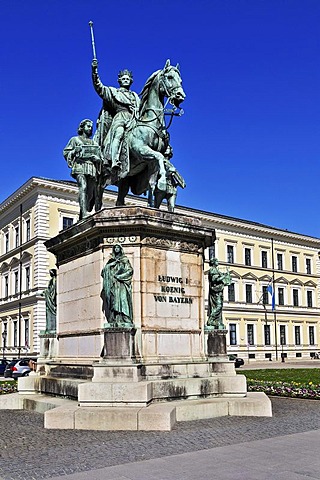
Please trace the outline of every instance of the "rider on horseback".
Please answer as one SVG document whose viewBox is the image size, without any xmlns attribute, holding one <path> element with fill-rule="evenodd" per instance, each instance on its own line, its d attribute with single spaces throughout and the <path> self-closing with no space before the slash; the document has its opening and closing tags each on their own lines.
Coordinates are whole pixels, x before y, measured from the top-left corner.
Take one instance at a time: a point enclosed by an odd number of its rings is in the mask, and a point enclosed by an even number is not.
<svg viewBox="0 0 320 480">
<path fill-rule="evenodd" d="M 127 138 L 128 132 L 135 126 L 138 115 L 140 100 L 137 94 L 129 89 L 133 81 L 132 73 L 127 70 L 120 71 L 118 75 L 118 82 L 121 88 L 108 87 L 102 84 L 98 74 L 98 63 L 95 58 L 92 62 L 92 77 L 94 88 L 103 101 L 103 105 L 99 117 L 95 139 L 101 147 L 105 164 L 111 175 L 111 181 L 116 181 L 126 176 L 130 170 Z"/>
</svg>

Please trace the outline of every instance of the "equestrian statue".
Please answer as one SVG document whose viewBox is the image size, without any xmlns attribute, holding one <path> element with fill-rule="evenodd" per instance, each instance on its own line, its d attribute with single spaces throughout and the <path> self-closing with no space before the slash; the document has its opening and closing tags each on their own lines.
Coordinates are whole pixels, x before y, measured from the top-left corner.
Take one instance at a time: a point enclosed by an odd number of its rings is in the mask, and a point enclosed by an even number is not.
<svg viewBox="0 0 320 480">
<path fill-rule="evenodd" d="M 133 194 L 140 195 L 148 192 L 149 206 L 155 206 L 155 196 L 165 198 L 167 190 L 167 173 L 165 153 L 170 145 L 170 139 L 168 130 L 174 116 L 180 116 L 183 112 L 179 106 L 185 98 L 179 67 L 171 65 L 169 59 L 165 64 L 164 68 L 153 73 L 148 79 L 139 96 L 130 89 L 133 79 L 132 72 L 126 69 L 119 72 L 118 77 L 119 88 L 105 86 L 99 76 L 92 25 L 90 21 L 92 45 L 93 49 L 92 78 L 94 89 L 102 100 L 102 107 L 97 120 L 97 128 L 93 140 L 100 146 L 103 164 L 98 182 L 102 186 L 116 185 L 118 189 L 117 206 L 124 205 L 126 196 L 130 189 Z M 166 114 L 171 117 L 167 127 L 165 120 Z M 168 104 L 172 105 L 172 109 L 166 109 Z"/>
</svg>

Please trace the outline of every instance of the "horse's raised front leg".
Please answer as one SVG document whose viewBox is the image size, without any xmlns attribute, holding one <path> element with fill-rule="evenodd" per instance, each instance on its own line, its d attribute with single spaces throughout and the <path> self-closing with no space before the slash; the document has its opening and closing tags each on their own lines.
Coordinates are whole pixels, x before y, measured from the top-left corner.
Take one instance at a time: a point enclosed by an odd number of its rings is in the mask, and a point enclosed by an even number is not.
<svg viewBox="0 0 320 480">
<path fill-rule="evenodd" d="M 156 181 L 158 189 L 161 190 L 166 191 L 166 172 L 164 164 L 164 157 L 161 153 L 154 150 L 147 145 L 142 145 L 138 150 L 139 155 L 146 161 L 155 161 L 157 167 L 157 181 Z"/>
</svg>

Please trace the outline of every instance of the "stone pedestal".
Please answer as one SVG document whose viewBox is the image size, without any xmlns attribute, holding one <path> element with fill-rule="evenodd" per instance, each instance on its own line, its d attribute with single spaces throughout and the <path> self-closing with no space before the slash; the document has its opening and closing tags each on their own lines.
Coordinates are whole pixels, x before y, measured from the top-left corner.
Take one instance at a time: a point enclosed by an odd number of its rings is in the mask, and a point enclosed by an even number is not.
<svg viewBox="0 0 320 480">
<path fill-rule="evenodd" d="M 221 357 L 226 358 L 227 353 L 226 342 L 226 338 L 227 330 L 223 330 L 211 329 L 209 327 L 205 327 L 205 332 L 207 336 L 207 351 L 208 357 Z"/>
<path fill-rule="evenodd" d="M 58 350 L 55 356 L 46 363 L 46 375 L 50 380 L 37 383 L 44 386 L 57 374 L 71 377 L 77 370 L 84 377 L 88 368 L 93 370 L 92 380 L 77 384 L 79 408 L 72 415 L 74 428 L 91 428 L 102 423 L 105 429 L 170 429 L 180 414 L 182 419 L 205 418 L 219 412 L 232 412 L 227 399 L 240 400 L 247 396 L 245 376 L 236 375 L 233 362 L 229 362 L 226 353 L 225 331 L 205 331 L 204 249 L 212 243 L 215 229 L 205 228 L 200 219 L 142 207 L 119 207 L 105 209 L 68 229 L 46 243 L 47 248 L 57 256 L 58 274 L 58 289 L 57 328 Z M 115 244 L 121 244 L 133 268 L 132 295 L 134 329 L 109 327 L 103 309 L 101 272 Z M 46 425 L 53 425 L 48 418 L 55 417 L 54 428 L 62 428 L 68 412 L 63 413 L 58 424 L 54 413 L 47 412 Z M 194 413 L 196 401 L 209 401 L 198 416 Z M 173 401 L 187 402 L 182 410 L 172 406 Z M 211 402 L 218 399 L 222 402 L 219 406 Z"/>
<path fill-rule="evenodd" d="M 104 330 L 104 347 L 102 355 L 104 359 L 112 360 L 127 359 L 135 359 L 135 342 L 134 338 L 137 330 L 133 327 L 117 327 L 115 328 L 107 326 Z"/>
<path fill-rule="evenodd" d="M 46 373 L 46 365 L 48 361 L 57 357 L 58 353 L 58 342 L 56 332 L 50 332 L 42 331 L 39 336 L 40 338 L 40 356 L 37 362 L 37 371 L 42 373 L 42 374 Z"/>
<path fill-rule="evenodd" d="M 102 287 L 101 271 L 108 260 L 115 244 L 120 243 L 134 270 L 132 286 L 133 298 L 133 318 L 136 331 L 134 344 L 135 354 L 148 363 L 155 364 L 177 361 L 181 362 L 202 361 L 206 359 L 203 330 L 204 326 L 204 298 L 203 257 L 205 248 L 212 243 L 214 230 L 203 226 L 200 220 L 190 217 L 142 207 L 120 207 L 105 209 L 68 229 L 46 243 L 47 248 L 56 255 L 58 267 L 58 282 L 57 333 L 59 340 L 59 351 L 56 359 L 63 362 L 73 358 L 75 362 L 90 362 L 100 358 L 105 341 L 104 325 L 106 321 L 101 297 Z"/>
</svg>

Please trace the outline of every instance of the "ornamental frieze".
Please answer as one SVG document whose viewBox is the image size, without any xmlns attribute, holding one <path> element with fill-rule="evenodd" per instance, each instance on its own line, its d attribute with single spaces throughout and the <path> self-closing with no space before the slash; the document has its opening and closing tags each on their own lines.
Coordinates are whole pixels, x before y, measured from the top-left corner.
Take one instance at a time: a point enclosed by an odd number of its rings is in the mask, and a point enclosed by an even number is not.
<svg viewBox="0 0 320 480">
<path fill-rule="evenodd" d="M 195 243 L 191 242 L 184 242 L 166 239 L 162 238 L 154 237 L 146 237 L 142 240 L 142 244 L 160 247 L 177 250 L 183 250 L 189 252 L 198 252 L 199 250 L 199 245 Z"/>
<path fill-rule="evenodd" d="M 100 245 L 102 241 L 102 237 L 96 237 L 91 239 L 85 239 L 81 242 L 64 249 L 63 251 L 57 253 L 57 258 L 59 263 L 64 262 L 75 257 L 92 252 L 95 249 Z"/>
</svg>

